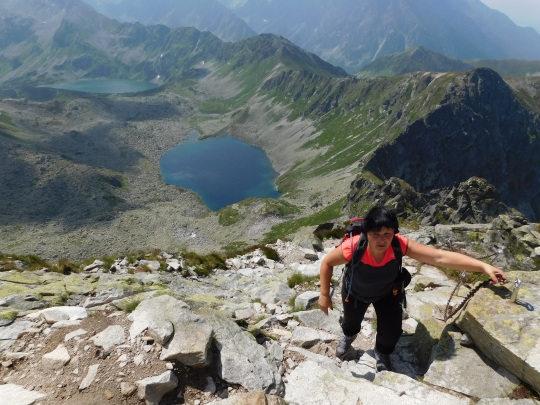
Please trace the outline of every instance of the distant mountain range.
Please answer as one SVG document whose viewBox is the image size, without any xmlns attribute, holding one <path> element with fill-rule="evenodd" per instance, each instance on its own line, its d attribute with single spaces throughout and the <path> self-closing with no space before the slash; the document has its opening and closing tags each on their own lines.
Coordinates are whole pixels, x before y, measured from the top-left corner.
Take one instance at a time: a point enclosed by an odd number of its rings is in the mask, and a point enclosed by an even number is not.
<svg viewBox="0 0 540 405">
<path fill-rule="evenodd" d="M 95 0 L 84 0 L 89 4 L 93 6 L 99 13 L 122 22 L 139 22 L 146 25 L 164 24 L 172 28 L 183 27 L 194 27 L 201 31 L 208 31 L 225 41 L 237 41 L 258 34 L 234 13 L 216 0 L 159 0 L 155 1 L 143 0 L 117 0 L 113 1 Z"/>
<path fill-rule="evenodd" d="M 406 50 L 381 57 L 365 66 L 358 74 L 361 76 L 393 76 L 420 71 L 439 72 L 466 71 L 478 67 L 488 67 L 496 71 L 503 77 L 517 77 L 540 76 L 540 61 L 533 61 L 510 59 L 475 59 L 465 61 L 450 57 L 422 46 L 417 46 Z"/>
<path fill-rule="evenodd" d="M 121 23 L 99 14 L 88 5 L 78 0 L 29 0 L 24 3 L 12 0 L 0 3 L 0 12 L 4 21 L 0 28 L 0 79 L 2 94 L 9 94 L 10 88 L 48 84 L 83 78 L 112 77 L 154 81 L 160 84 L 173 80 L 181 80 L 206 73 L 201 62 L 212 59 L 224 64 L 229 64 L 229 70 L 256 60 L 260 62 L 273 57 L 279 59 L 284 67 L 288 65 L 323 75 L 346 75 L 345 71 L 326 62 L 315 55 L 306 52 L 283 38 L 272 35 L 253 36 L 239 42 L 224 42 L 209 32 L 202 32 L 193 28 L 170 28 L 163 25 L 144 26 L 138 23 Z"/>
<path fill-rule="evenodd" d="M 505 15 L 484 5 L 480 0 L 267 0 L 184 0 L 180 1 L 164 0 L 145 1 L 141 0 L 85 0 L 105 15 L 123 21 L 136 20 L 146 24 L 164 23 L 174 27 L 182 25 L 194 26 L 200 30 L 210 30 L 224 40 L 245 38 L 251 32 L 237 21 L 241 19 L 256 33 L 272 33 L 283 36 L 302 48 L 351 73 L 355 73 L 377 58 L 421 45 L 450 57 L 462 59 L 513 59 L 540 60 L 540 34 L 531 28 L 518 27 Z"/>
</svg>

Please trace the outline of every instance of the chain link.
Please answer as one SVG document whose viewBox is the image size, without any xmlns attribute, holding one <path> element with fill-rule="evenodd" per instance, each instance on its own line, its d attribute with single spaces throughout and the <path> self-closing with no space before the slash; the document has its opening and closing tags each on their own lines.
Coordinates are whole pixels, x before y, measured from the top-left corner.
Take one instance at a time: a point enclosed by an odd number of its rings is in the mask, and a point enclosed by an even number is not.
<svg viewBox="0 0 540 405">
<path fill-rule="evenodd" d="M 485 281 L 481 283 L 470 291 L 460 304 L 455 308 L 450 311 L 449 310 L 451 306 L 451 301 L 454 295 L 455 295 L 466 276 L 468 272 L 462 271 L 460 275 L 460 278 L 456 286 L 452 292 L 447 303 L 444 314 L 444 322 L 453 317 L 458 311 L 462 309 L 465 305 L 474 295 L 479 289 L 488 285 L 490 280 Z M 483 260 L 494 256 L 495 257 L 502 253 L 503 250 L 500 249 L 493 253 L 476 259 L 479 260 Z M 477 276 L 471 283 L 472 284 L 481 276 Z"/>
</svg>

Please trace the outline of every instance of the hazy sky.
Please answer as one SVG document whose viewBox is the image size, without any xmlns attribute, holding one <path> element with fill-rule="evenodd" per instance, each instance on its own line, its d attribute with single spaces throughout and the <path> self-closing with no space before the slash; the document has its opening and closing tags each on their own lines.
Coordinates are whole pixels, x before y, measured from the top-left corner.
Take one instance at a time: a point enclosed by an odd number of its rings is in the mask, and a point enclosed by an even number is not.
<svg viewBox="0 0 540 405">
<path fill-rule="evenodd" d="M 529 26 L 535 28 L 540 34 L 540 0 L 480 0 L 489 7 L 498 10 L 502 12 L 512 19 L 513 22 L 520 26 Z"/>
</svg>

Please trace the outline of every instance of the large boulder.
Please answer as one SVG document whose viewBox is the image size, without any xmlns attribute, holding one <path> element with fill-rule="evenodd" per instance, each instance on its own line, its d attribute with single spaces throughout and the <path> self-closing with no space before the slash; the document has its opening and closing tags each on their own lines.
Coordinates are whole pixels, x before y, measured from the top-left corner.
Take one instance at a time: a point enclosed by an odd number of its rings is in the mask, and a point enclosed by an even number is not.
<svg viewBox="0 0 540 405">
<path fill-rule="evenodd" d="M 192 312 L 187 304 L 168 295 L 164 295 L 148 299 L 142 302 L 128 318 L 133 323 L 129 330 L 132 343 L 144 330 L 162 346 L 161 360 L 177 360 L 187 366 L 196 367 L 204 367 L 210 363 L 209 350 L 211 344 L 213 331 L 211 326 L 202 318 Z"/>
<path fill-rule="evenodd" d="M 540 319 L 539 315 L 540 301 L 540 275 L 536 272 L 507 272 L 511 281 L 509 287 L 501 286 L 492 286 L 480 289 L 469 302 L 456 321 L 459 328 L 468 333 L 478 348 L 487 356 L 530 385 L 536 390 L 540 390 Z M 512 282 L 519 278 L 523 282 L 516 302 L 510 302 Z"/>
<path fill-rule="evenodd" d="M 433 361 L 424 377 L 424 381 L 431 385 L 441 387 L 473 397 L 494 398 L 507 398 L 520 383 L 516 377 L 501 366 L 496 364 L 482 353 L 478 353 L 475 349 L 462 345 L 463 335 L 451 327 L 446 328 L 434 351 Z M 483 378 L 477 378 L 480 374 Z"/>
<path fill-rule="evenodd" d="M 202 312 L 202 316 L 211 324 L 215 332 L 215 344 L 219 353 L 217 364 L 218 371 L 220 378 L 230 383 L 241 385 L 250 391 L 261 391 L 268 394 L 281 395 L 284 390 L 284 385 L 277 368 L 272 362 L 266 349 L 258 343 L 251 334 L 243 330 L 234 322 L 221 312 L 209 309 Z"/>
</svg>

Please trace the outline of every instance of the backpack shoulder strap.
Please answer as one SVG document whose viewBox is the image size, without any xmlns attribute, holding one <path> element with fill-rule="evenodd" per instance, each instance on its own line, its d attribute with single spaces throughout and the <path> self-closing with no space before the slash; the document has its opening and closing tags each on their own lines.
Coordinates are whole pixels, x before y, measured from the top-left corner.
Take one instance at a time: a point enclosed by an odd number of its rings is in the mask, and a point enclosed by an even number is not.
<svg viewBox="0 0 540 405">
<path fill-rule="evenodd" d="M 393 249 L 396 259 L 399 263 L 399 264 L 401 268 L 402 260 L 403 256 L 404 256 L 399 239 L 394 235 L 391 245 Z"/>
</svg>

